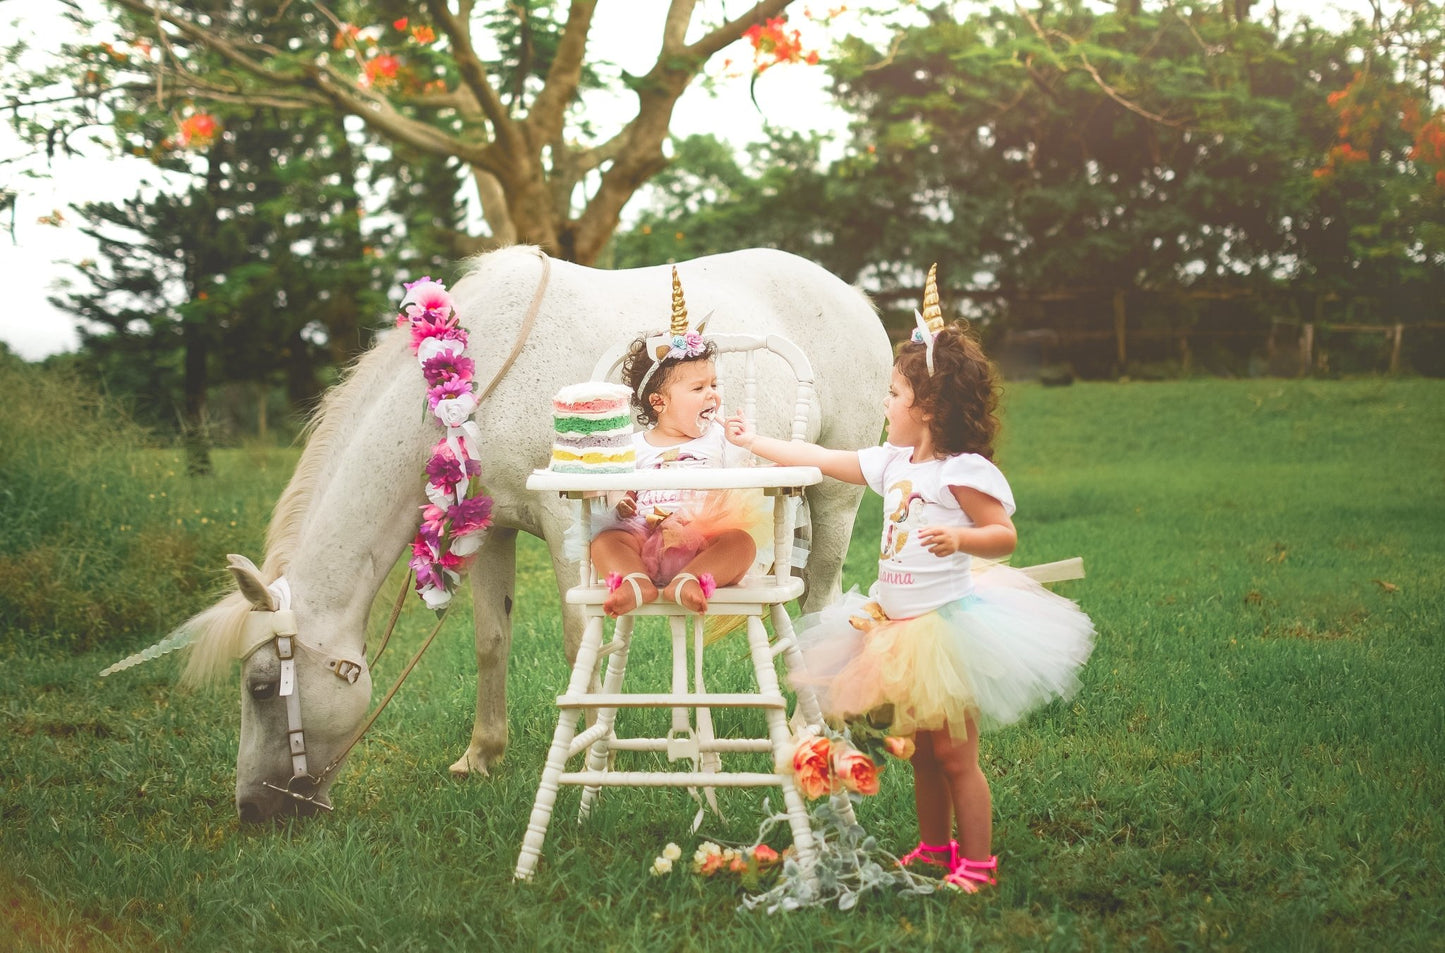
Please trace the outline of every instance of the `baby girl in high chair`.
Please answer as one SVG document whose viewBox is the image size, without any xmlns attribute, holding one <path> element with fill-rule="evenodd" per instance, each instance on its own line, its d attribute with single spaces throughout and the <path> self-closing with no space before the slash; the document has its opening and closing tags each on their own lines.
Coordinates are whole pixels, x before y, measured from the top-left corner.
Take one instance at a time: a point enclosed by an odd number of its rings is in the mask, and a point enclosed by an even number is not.
<svg viewBox="0 0 1445 953">
<path fill-rule="evenodd" d="M 758 512 L 741 495 L 725 491 L 642 490 L 627 493 L 615 502 L 613 521 L 594 536 L 590 549 L 592 561 L 611 589 L 603 605 L 606 614 L 615 618 L 662 596 L 696 613 L 704 612 L 715 587 L 737 583 L 752 567 L 757 549 L 752 533 L 758 530 Z M 742 465 L 748 455 L 728 443 L 720 417 L 721 401 L 713 343 L 701 336 L 702 321 L 696 330 L 689 330 L 681 288 L 674 268 L 671 330 L 635 340 L 621 369 L 639 421 L 646 429 L 633 434 L 638 470 Z"/>
</svg>

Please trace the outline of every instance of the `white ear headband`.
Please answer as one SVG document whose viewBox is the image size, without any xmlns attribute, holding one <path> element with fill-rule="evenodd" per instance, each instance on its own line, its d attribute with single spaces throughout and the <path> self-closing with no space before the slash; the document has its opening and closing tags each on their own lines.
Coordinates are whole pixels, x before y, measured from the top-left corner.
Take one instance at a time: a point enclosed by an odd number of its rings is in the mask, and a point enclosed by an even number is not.
<svg viewBox="0 0 1445 953">
<path fill-rule="evenodd" d="M 644 375 L 638 387 L 639 398 L 644 394 L 648 383 L 664 361 L 698 356 L 706 352 L 707 342 L 702 336 L 702 332 L 712 312 L 699 321 L 695 328 L 689 329 L 685 301 L 675 265 L 672 269 L 672 316 L 669 330 L 648 336 L 645 343 L 646 352 L 654 362 Z"/>
</svg>

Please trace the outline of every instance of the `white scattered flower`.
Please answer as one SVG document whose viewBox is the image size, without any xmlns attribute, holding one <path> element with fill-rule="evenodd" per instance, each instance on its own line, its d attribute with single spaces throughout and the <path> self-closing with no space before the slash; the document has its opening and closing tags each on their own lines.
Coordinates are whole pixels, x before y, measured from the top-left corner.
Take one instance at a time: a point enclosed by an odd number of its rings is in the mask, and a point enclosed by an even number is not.
<svg viewBox="0 0 1445 953">
<path fill-rule="evenodd" d="M 665 856 L 659 856 L 655 860 L 652 866 L 651 873 L 655 876 L 659 876 L 667 874 L 671 872 L 673 867 L 673 860 Z"/>
<path fill-rule="evenodd" d="M 675 843 L 669 842 L 665 847 L 661 856 L 669 861 L 675 861 L 680 859 L 682 851 L 680 847 Z"/>
</svg>

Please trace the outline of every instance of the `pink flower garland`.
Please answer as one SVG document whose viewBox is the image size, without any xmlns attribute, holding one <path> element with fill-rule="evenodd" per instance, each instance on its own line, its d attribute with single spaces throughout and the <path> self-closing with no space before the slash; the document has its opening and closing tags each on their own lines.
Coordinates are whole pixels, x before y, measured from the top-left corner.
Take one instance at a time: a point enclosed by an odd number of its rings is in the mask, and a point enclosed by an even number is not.
<svg viewBox="0 0 1445 953">
<path fill-rule="evenodd" d="M 468 559 L 480 546 L 483 532 L 491 525 L 492 499 L 486 495 L 480 481 L 480 432 L 471 418 L 478 406 L 473 377 L 475 363 L 462 355 L 468 343 L 468 333 L 459 325 L 453 302 L 443 283 L 425 277 L 407 284 L 396 326 L 410 328 L 410 348 L 417 356 L 427 386 L 427 407 L 445 430 L 425 467 L 427 504 L 422 507 L 422 521 L 412 545 L 410 567 L 416 575 L 416 590 L 429 608 L 440 610 L 449 603 Z"/>
</svg>

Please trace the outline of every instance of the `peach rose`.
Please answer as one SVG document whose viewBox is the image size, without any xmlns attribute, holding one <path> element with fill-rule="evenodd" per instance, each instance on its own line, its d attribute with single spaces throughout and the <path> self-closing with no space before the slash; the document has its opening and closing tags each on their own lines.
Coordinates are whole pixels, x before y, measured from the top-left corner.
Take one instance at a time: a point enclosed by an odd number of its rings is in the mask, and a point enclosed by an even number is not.
<svg viewBox="0 0 1445 953">
<path fill-rule="evenodd" d="M 833 767 L 843 786 L 846 790 L 868 796 L 875 794 L 879 791 L 881 768 L 863 753 L 851 748 L 835 756 Z"/>
<path fill-rule="evenodd" d="M 796 785 L 806 798 L 814 799 L 829 793 L 833 787 L 830 768 L 830 740 L 824 736 L 816 736 L 803 741 L 794 752 L 793 767 Z"/>
<path fill-rule="evenodd" d="M 776 863 L 780 860 L 779 854 L 766 844 L 762 844 L 753 849 L 752 857 L 760 866 L 765 868 Z"/>
</svg>

